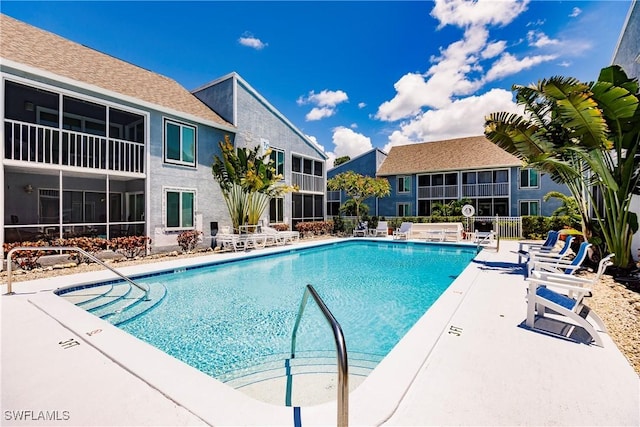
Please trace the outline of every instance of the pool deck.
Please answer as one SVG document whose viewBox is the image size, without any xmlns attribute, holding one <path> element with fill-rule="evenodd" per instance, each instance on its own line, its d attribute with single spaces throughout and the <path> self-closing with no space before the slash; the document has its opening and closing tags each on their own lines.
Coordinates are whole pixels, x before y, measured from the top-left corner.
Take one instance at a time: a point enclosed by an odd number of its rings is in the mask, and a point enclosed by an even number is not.
<svg viewBox="0 0 640 427">
<path fill-rule="evenodd" d="M 533 332 L 522 326 L 526 315 L 526 287 L 521 266 L 517 265 L 517 242 L 502 241 L 500 251 L 484 250 L 401 342 L 403 350 L 390 354 L 350 396 L 350 425 L 542 425 L 583 426 L 640 425 L 640 379 L 608 335 L 602 333 L 604 348 Z M 259 402 L 216 381 L 55 296 L 51 290 L 74 283 L 111 277 L 104 271 L 25 282 L 14 283 L 15 295 L 6 295 L 6 283 L 0 287 L 1 329 L 0 357 L 1 425 L 124 426 L 198 425 L 296 425 L 293 409 Z M 335 425 L 335 403 L 301 408 L 298 425 Z M 163 262 L 168 270 L 207 259 Z M 129 276 L 146 270 L 149 266 L 126 267 L 120 270 Z M 241 256 L 237 254 L 211 255 L 211 260 Z M 296 247 L 311 245 L 303 241 Z"/>
</svg>

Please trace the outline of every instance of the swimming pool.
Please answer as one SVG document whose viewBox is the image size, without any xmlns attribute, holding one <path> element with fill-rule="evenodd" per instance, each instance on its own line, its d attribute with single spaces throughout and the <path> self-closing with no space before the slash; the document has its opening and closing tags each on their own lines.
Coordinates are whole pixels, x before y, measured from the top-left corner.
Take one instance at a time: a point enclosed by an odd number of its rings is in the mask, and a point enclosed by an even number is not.
<svg viewBox="0 0 640 427">
<path fill-rule="evenodd" d="M 349 354 L 350 370 L 353 374 L 366 375 L 398 342 L 469 263 L 476 254 L 475 247 L 357 240 L 342 242 L 306 249 L 183 270 L 137 279 L 140 284 L 162 281 L 168 291 L 162 303 L 152 311 L 120 326 L 124 330 L 205 373 L 223 381 L 236 381 L 235 387 L 243 384 L 239 379 L 257 371 L 265 372 L 289 357 L 292 330 L 305 286 L 309 283 L 313 285 L 342 326 Z M 322 361 L 313 369 L 335 373 L 335 345 L 330 331 L 315 304 L 310 303 L 302 319 L 297 340 L 297 354 L 310 359 L 334 359 L 328 363 Z"/>
</svg>

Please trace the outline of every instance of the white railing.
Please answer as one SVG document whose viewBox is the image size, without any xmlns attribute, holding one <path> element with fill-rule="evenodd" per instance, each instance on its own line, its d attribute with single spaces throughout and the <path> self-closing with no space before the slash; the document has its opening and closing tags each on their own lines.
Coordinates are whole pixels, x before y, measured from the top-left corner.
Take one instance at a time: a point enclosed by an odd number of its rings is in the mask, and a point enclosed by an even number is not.
<svg viewBox="0 0 640 427">
<path fill-rule="evenodd" d="M 313 175 L 309 175 L 297 172 L 292 172 L 292 185 L 298 186 L 300 192 L 301 191 L 319 192 L 324 193 L 325 191 L 325 186 L 323 177 Z"/>
<path fill-rule="evenodd" d="M 480 197 L 503 196 L 509 196 L 509 183 L 488 183 L 486 184 L 462 184 L 462 197 Z"/>
<path fill-rule="evenodd" d="M 90 134 L 47 127 L 35 124 L 5 119 L 5 158 L 11 160 L 94 169 L 122 172 L 144 173 L 144 144 L 135 142 L 103 137 Z"/>
<path fill-rule="evenodd" d="M 500 216 L 477 216 L 461 219 L 459 217 L 439 217 L 438 222 L 447 222 L 458 221 L 462 223 L 466 232 L 474 232 L 474 222 L 477 221 L 491 222 L 494 226 L 494 231 L 496 231 L 502 239 L 520 239 L 523 237 L 522 228 L 522 218 L 517 216 L 512 217 Z M 406 217 L 384 216 L 385 221 L 395 221 L 398 225 L 404 221 L 411 221 L 420 222 L 414 217 Z M 342 219 L 356 225 L 358 218 L 349 216 Z M 430 219 L 430 217 L 417 217 L 424 218 Z"/>
<path fill-rule="evenodd" d="M 458 198 L 458 185 L 448 185 L 446 186 L 422 187 L 418 187 L 418 198 L 422 199 L 441 198 Z"/>
</svg>

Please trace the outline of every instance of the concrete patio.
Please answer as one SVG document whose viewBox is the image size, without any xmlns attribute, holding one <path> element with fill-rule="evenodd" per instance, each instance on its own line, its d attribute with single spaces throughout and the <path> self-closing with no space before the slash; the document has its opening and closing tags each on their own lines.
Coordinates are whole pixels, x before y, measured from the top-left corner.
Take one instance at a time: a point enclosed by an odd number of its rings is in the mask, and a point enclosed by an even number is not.
<svg viewBox="0 0 640 427">
<path fill-rule="evenodd" d="M 442 298 L 456 299 L 456 308 L 430 330 L 415 327 L 407 338 L 415 346 L 427 347 L 417 375 L 413 374 L 407 386 L 400 385 L 398 401 L 378 400 L 365 393 L 370 377 L 350 395 L 350 423 L 354 425 L 640 425 L 640 379 L 609 337 L 603 333 L 604 349 L 584 343 L 579 333 L 574 336 L 578 341 L 561 339 L 523 328 L 526 311 L 525 283 L 521 267 L 517 263 L 517 242 L 502 241 L 499 253 L 484 249 Z M 254 400 L 213 380 L 151 347 L 56 297 L 49 291 L 99 274 L 90 273 L 74 278 L 65 276 L 14 284 L 15 295 L 1 295 L 1 393 L 2 425 L 48 425 L 81 426 L 116 425 L 326 425 L 335 423 L 335 403 L 302 408 L 297 419 L 289 409 Z M 140 366 L 127 362 L 127 355 L 134 351 L 145 364 Z M 390 388 L 396 385 L 394 375 L 373 372 L 378 381 L 383 374 Z M 128 274 L 135 274 L 140 268 L 122 269 Z M 183 265 L 186 261 L 170 261 L 175 265 Z"/>
</svg>

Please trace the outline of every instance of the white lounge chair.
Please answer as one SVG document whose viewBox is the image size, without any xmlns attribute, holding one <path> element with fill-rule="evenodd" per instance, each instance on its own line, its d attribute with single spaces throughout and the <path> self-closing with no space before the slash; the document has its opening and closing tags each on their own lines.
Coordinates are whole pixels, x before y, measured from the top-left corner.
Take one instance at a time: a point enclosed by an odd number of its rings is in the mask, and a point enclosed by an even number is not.
<svg viewBox="0 0 640 427">
<path fill-rule="evenodd" d="M 542 255 L 535 258 L 528 263 L 528 276 L 535 270 L 538 271 L 544 271 L 572 275 L 581 267 L 583 262 L 587 255 L 588 250 L 592 245 L 587 241 L 581 243 L 579 250 L 573 260 L 569 260 L 563 257 L 543 256 Z"/>
<path fill-rule="evenodd" d="M 541 318 L 550 313 L 547 310 L 570 319 L 578 326 L 582 327 L 591 337 L 596 345 L 603 347 L 602 340 L 594 326 L 588 321 L 587 317 L 591 318 L 600 331 L 606 332 L 606 328 L 601 319 L 587 306 L 583 302 L 584 297 L 592 292 L 593 286 L 597 283 L 608 266 L 612 264 L 611 259 L 615 254 L 611 254 L 600 261 L 596 274 L 590 279 L 565 274 L 551 273 L 543 271 L 533 271 L 532 277 L 528 278 L 527 313 L 526 326 L 532 329 L 536 329 L 536 317 Z M 563 328 L 565 334 L 570 335 L 574 328 Z"/>
<path fill-rule="evenodd" d="M 388 235 L 388 225 L 387 221 L 379 221 L 376 228 L 371 230 L 373 236 L 376 237 L 382 236 L 385 237 Z"/>
<path fill-rule="evenodd" d="M 393 231 L 393 239 L 403 239 L 405 240 L 409 238 L 411 234 L 412 224 L 414 223 L 408 222 L 403 222 L 400 227 Z"/>
<path fill-rule="evenodd" d="M 519 256 L 518 262 L 522 264 L 522 258 L 527 256 L 530 251 L 535 250 L 552 250 L 555 246 L 559 236 L 559 232 L 554 230 L 550 230 L 547 235 L 546 240 L 542 243 L 520 242 L 518 254 Z"/>
<path fill-rule="evenodd" d="M 287 243 L 293 243 L 299 241 L 299 231 L 280 231 L 272 227 L 266 226 L 262 226 L 261 229 L 262 233 L 266 235 L 270 240 L 277 245 L 284 245 Z"/>
</svg>

